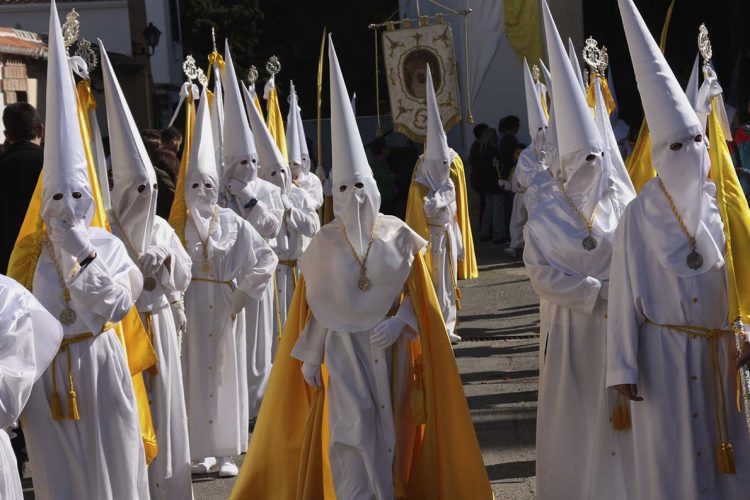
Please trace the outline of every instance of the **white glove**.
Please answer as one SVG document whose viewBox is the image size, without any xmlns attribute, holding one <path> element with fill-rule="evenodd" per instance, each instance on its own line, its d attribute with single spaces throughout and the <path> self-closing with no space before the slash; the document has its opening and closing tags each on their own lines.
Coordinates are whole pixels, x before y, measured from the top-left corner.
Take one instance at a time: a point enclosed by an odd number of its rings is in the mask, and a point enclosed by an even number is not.
<svg viewBox="0 0 750 500">
<path fill-rule="evenodd" d="M 238 289 L 233 292 L 231 299 L 231 313 L 233 317 L 237 315 L 244 309 L 247 304 L 249 297 L 244 291 Z"/>
<path fill-rule="evenodd" d="M 406 324 L 399 318 L 395 317 L 391 317 L 385 319 L 375 326 L 370 338 L 372 347 L 379 349 L 386 349 L 395 343 L 398 339 Z"/>
<path fill-rule="evenodd" d="M 236 179 L 229 179 L 228 187 L 231 193 L 238 198 L 239 202 L 244 206 L 253 199 L 257 199 L 257 198 L 250 185 Z"/>
<path fill-rule="evenodd" d="M 290 209 L 294 207 L 290 199 L 287 194 L 282 194 L 281 197 L 282 204 L 285 212 L 290 210 Z"/>
<path fill-rule="evenodd" d="M 187 319 L 185 311 L 184 304 L 181 300 L 177 300 L 171 304 L 171 308 L 173 315 L 175 326 L 178 332 L 183 333 L 186 331 Z"/>
<path fill-rule="evenodd" d="M 321 365 L 307 362 L 303 362 L 301 370 L 303 377 L 307 384 L 313 388 L 317 389 L 322 387 L 322 382 Z"/>
<path fill-rule="evenodd" d="M 510 190 L 512 189 L 512 185 L 509 181 L 501 179 L 499 179 L 498 182 L 498 184 L 501 189 Z"/>
<path fill-rule="evenodd" d="M 152 246 L 141 256 L 140 263 L 144 274 L 149 275 L 155 274 L 159 271 L 171 254 L 170 250 L 165 246 Z"/>
<path fill-rule="evenodd" d="M 601 281 L 601 287 L 599 293 L 599 297 L 603 300 L 608 300 L 608 296 L 609 282 L 608 280 L 603 280 L 605 281 Z"/>
<path fill-rule="evenodd" d="M 49 237 L 52 243 L 60 247 L 76 259 L 79 263 L 91 255 L 96 250 L 91 243 L 87 229 L 83 223 L 72 226 L 64 222 L 57 219 L 52 219 L 48 222 L 49 230 Z"/>
</svg>

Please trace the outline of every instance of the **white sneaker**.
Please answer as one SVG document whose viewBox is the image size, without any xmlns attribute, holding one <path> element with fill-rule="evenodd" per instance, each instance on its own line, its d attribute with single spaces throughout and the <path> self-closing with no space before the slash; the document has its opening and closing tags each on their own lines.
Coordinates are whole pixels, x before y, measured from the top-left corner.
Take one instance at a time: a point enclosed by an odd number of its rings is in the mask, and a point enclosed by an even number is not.
<svg viewBox="0 0 750 500">
<path fill-rule="evenodd" d="M 191 466 L 191 470 L 192 474 L 207 474 L 217 463 L 216 458 L 212 457 L 207 457 L 202 460 L 193 462 Z"/>
<path fill-rule="evenodd" d="M 453 333 L 449 333 L 449 339 L 451 344 L 454 345 L 458 344 L 462 339 L 461 337 Z"/>
<path fill-rule="evenodd" d="M 230 457 L 219 457 L 219 477 L 236 477 L 238 474 L 238 468 L 234 462 L 234 459 Z"/>
</svg>

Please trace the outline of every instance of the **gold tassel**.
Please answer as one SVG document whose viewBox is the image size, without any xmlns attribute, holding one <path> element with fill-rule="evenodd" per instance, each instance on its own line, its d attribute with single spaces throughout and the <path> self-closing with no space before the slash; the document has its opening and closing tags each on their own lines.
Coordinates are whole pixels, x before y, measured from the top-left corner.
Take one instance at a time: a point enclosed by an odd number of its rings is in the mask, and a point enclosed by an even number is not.
<svg viewBox="0 0 750 500">
<path fill-rule="evenodd" d="M 77 404 L 76 394 L 75 390 L 71 389 L 68 393 L 68 419 L 76 421 L 80 420 L 80 417 Z"/>
<path fill-rule="evenodd" d="M 733 446 L 729 443 L 719 442 L 716 447 L 717 455 L 717 462 L 720 473 L 731 474 L 736 474 L 736 468 L 733 450 Z"/>
<path fill-rule="evenodd" d="M 52 419 L 55 421 L 60 421 L 64 419 L 61 403 L 59 395 L 57 391 L 53 391 L 51 394 L 51 409 Z M 53 375 L 54 378 L 54 372 Z"/>
<path fill-rule="evenodd" d="M 71 357 L 70 348 L 66 348 L 67 359 L 68 369 L 68 380 L 69 384 L 68 399 L 68 419 L 76 421 L 80 420 L 80 416 L 78 410 L 76 393 L 74 387 L 73 377 L 71 365 Z"/>
<path fill-rule="evenodd" d="M 622 396 L 618 393 L 617 399 L 617 403 L 614 409 L 612 421 L 614 430 L 619 431 L 623 431 L 630 430 L 632 427 L 627 401 L 622 401 Z"/>
</svg>

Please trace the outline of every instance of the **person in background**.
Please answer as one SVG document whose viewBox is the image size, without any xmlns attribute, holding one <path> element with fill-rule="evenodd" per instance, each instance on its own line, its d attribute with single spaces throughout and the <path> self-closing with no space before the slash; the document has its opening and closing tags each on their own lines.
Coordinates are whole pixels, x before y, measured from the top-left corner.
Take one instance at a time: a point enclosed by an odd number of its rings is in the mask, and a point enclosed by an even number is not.
<svg viewBox="0 0 750 500">
<path fill-rule="evenodd" d="M 162 130 L 160 137 L 161 147 L 173 152 L 175 155 L 179 155 L 183 140 L 183 134 L 176 127 L 169 127 Z"/>
<path fill-rule="evenodd" d="M 44 130 L 39 113 L 33 106 L 27 103 L 13 103 L 5 108 L 2 116 L 7 147 L 0 160 L 0 172 L 5 180 L 0 190 L 0 273 L 6 274 L 8 261 L 25 214 L 24 207 L 28 206 L 33 194 L 43 164 L 43 150 L 41 146 Z"/>
<path fill-rule="evenodd" d="M 509 176 L 510 170 L 501 167 L 500 153 L 498 145 L 497 131 L 491 128 L 487 128 L 482 135 L 478 156 L 478 180 L 485 190 L 486 202 L 485 209 L 482 215 L 480 227 L 480 241 L 487 241 L 491 240 L 496 244 L 501 244 L 509 240 L 508 225 L 505 219 L 505 200 L 506 190 L 510 190 L 510 183 L 506 180 Z"/>
<path fill-rule="evenodd" d="M 179 161 L 175 153 L 169 149 L 163 147 L 159 149 L 153 154 L 150 155 L 157 179 L 158 190 L 157 205 L 157 216 L 168 219 L 174 197 L 177 172 L 179 168 Z"/>
<path fill-rule="evenodd" d="M 485 187 L 482 185 L 479 174 L 478 176 L 480 163 L 479 152 L 481 144 L 481 138 L 484 131 L 490 127 L 486 124 L 482 123 L 477 125 L 473 128 L 473 132 L 475 139 L 470 149 L 469 160 L 471 167 L 470 182 L 472 187 L 479 195 L 479 211 L 477 221 L 481 221 L 484 211 L 486 203 L 486 194 Z"/>
<path fill-rule="evenodd" d="M 499 147 L 500 155 L 501 180 L 505 181 L 502 192 L 503 222 L 508 233 L 508 240 L 510 240 L 509 229 L 513 205 L 514 194 L 511 188 L 510 182 L 512 178 L 511 173 L 517 161 L 517 150 L 519 143 L 517 136 L 520 128 L 520 120 L 517 116 L 509 115 L 500 120 L 498 127 L 498 131 L 500 135 Z"/>
<path fill-rule="evenodd" d="M 514 258 L 518 257 L 523 253 L 524 241 L 523 231 L 528 218 L 528 214 L 523 197 L 526 187 L 520 184 L 514 174 L 521 154 L 527 147 L 525 144 L 519 143 L 516 147 L 513 158 L 513 167 L 509 177 L 511 180 L 511 188 L 514 195 L 513 203 L 511 207 L 511 218 L 509 226 L 510 244 L 504 251 L 505 254 Z"/>
<path fill-rule="evenodd" d="M 381 213 L 388 215 L 393 215 L 395 211 L 395 201 L 397 192 L 395 184 L 396 177 L 389 165 L 388 160 L 389 151 L 386 142 L 383 138 L 377 138 L 370 144 L 370 148 L 372 155 L 370 165 L 381 196 Z"/>
<path fill-rule="evenodd" d="M 161 138 L 161 131 L 154 129 L 145 129 L 142 133 L 142 139 L 146 148 L 147 152 L 152 159 L 152 162 L 154 156 L 156 152 L 162 145 Z"/>
</svg>

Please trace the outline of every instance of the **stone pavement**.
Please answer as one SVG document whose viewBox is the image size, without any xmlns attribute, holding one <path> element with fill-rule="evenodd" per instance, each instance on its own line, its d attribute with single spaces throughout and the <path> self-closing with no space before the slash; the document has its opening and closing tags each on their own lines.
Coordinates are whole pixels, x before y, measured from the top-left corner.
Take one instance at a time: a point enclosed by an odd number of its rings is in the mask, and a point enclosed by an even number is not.
<svg viewBox="0 0 750 500">
<path fill-rule="evenodd" d="M 538 374 L 539 326 L 538 300 L 531 287 L 527 273 L 520 261 L 503 257 L 501 247 L 489 244 L 478 246 L 480 277 L 475 280 L 461 282 L 463 297 L 463 309 L 460 314 L 459 334 L 465 339 L 454 350 L 490 481 L 497 500 L 524 500 L 535 499 L 535 456 L 534 452 Z M 234 479 L 220 479 L 216 473 L 194 477 L 195 500 L 222 500 L 229 498 Z M 27 489 L 25 499 L 33 499 L 33 493 Z"/>
</svg>

